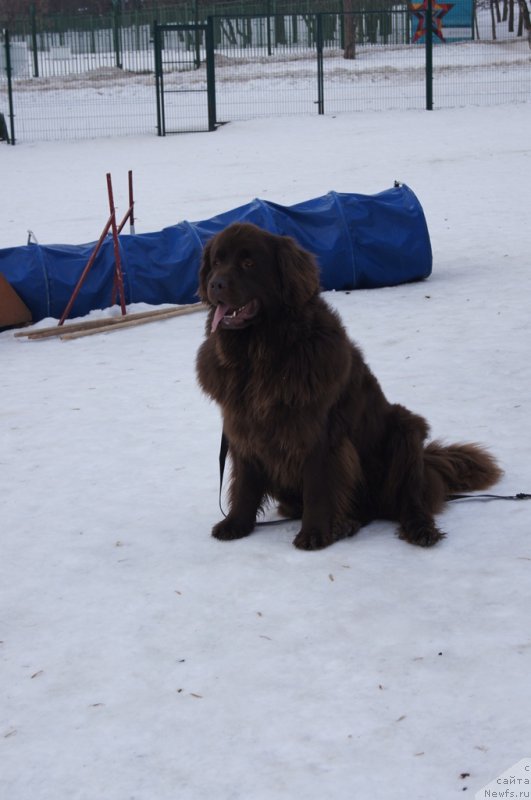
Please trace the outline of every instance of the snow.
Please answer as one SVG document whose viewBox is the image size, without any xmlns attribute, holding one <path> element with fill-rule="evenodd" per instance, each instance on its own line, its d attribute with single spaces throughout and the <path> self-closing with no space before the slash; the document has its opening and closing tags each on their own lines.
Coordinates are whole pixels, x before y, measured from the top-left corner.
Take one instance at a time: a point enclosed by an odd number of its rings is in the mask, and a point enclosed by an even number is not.
<svg viewBox="0 0 531 800">
<path fill-rule="evenodd" d="M 396 539 L 394 525 L 380 521 L 323 552 L 307 553 L 294 549 L 295 522 L 259 529 L 246 540 L 223 544 L 209 536 L 218 518 L 219 412 L 197 388 L 193 362 L 203 335 L 204 313 L 195 314 L 75 341 L 26 341 L 8 331 L 0 334 L 2 522 L 0 645 L 3 697 L 0 727 L 1 795 L 12 800 L 293 800 L 353 800 L 441 800 L 473 793 L 530 753 L 529 676 L 531 672 L 531 543 L 529 538 L 531 502 L 463 501 L 451 504 L 438 521 L 449 536 L 427 552 Z M 216 133 L 33 144 L 1 149 L 4 206 L 0 221 L 0 248 L 25 243 L 28 227 L 42 243 L 96 240 L 107 218 L 105 172 L 112 171 L 119 214 L 125 210 L 127 169 L 134 171 L 138 231 L 156 230 L 184 219 L 199 220 L 259 197 L 290 204 L 334 190 L 375 193 L 398 179 L 411 185 L 425 209 L 434 251 L 434 271 L 429 281 L 390 289 L 328 294 L 392 400 L 427 416 L 435 437 L 483 442 L 498 456 L 505 471 L 499 493 L 531 492 L 529 399 L 531 386 L 528 228 L 530 147 L 522 132 L 529 129 L 531 106 L 259 120 L 226 125 Z"/>
</svg>

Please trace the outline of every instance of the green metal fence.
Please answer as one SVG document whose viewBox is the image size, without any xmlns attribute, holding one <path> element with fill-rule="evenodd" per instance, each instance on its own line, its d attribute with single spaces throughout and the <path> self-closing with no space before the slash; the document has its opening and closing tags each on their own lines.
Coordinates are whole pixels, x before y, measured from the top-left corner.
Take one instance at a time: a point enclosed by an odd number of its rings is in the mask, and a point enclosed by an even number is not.
<svg viewBox="0 0 531 800">
<path fill-rule="evenodd" d="M 0 34 L 0 111 L 12 140 L 25 141 L 207 130 L 220 123 L 263 116 L 429 108 L 523 102 L 531 100 L 531 59 L 527 37 L 503 31 L 494 40 L 489 9 L 476 15 L 474 28 L 455 35 L 449 30 L 445 41 L 414 43 L 415 19 L 408 6 L 389 2 L 378 10 L 364 9 L 349 14 L 336 11 L 308 11 L 285 3 L 281 13 L 237 13 L 245 3 L 233 4 L 229 14 L 204 16 L 202 3 L 182 4 L 149 20 L 145 14 L 47 19 L 28 18 Z M 271 0 L 269 8 L 278 10 L 282 3 Z"/>
<path fill-rule="evenodd" d="M 157 102 L 157 131 L 159 135 L 188 131 L 215 130 L 217 123 L 215 81 L 215 71 L 214 30 L 213 21 L 210 16 L 206 24 L 154 24 L 155 71 Z M 165 77 L 177 73 L 186 74 L 195 69 L 201 77 L 193 86 L 182 79 L 178 84 Z M 205 70 L 201 72 L 202 52 L 205 52 Z"/>
</svg>

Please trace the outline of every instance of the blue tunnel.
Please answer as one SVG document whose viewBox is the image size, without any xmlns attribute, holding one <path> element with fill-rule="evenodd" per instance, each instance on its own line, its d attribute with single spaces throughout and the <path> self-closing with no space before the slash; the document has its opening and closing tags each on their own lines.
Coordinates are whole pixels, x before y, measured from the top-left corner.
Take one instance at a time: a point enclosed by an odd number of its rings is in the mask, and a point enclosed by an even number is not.
<svg viewBox="0 0 531 800">
<path fill-rule="evenodd" d="M 126 303 L 181 304 L 197 302 L 198 274 L 203 246 L 211 237 L 233 222 L 249 222 L 276 234 L 290 236 L 317 257 L 323 290 L 340 290 L 389 286 L 426 278 L 432 273 L 432 254 L 428 230 L 422 207 L 412 190 L 403 183 L 374 195 L 329 192 L 323 196 L 290 206 L 284 206 L 259 199 L 204 221 L 194 222 L 184 221 L 155 233 L 123 235 L 119 237 Z M 0 250 L 0 271 L 29 308 L 35 321 L 48 317 L 60 319 L 96 244 L 92 243 L 80 245 L 48 245 L 32 244 Z M 71 310 L 70 317 L 82 317 L 92 310 L 109 307 L 111 299 L 114 273 L 113 237 L 107 236 Z"/>
</svg>

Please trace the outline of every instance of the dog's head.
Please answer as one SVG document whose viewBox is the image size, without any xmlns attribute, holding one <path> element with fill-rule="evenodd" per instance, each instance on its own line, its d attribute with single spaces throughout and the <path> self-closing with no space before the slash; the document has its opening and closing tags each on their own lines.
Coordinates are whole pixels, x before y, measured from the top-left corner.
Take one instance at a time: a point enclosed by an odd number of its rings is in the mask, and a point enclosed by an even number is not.
<svg viewBox="0 0 531 800">
<path fill-rule="evenodd" d="M 254 324 L 265 318 L 275 318 L 287 310 L 298 310 L 319 292 L 319 279 L 317 267 L 313 256 L 298 246 L 292 238 L 271 234 L 250 223 L 234 223 L 212 238 L 205 246 L 199 277 L 199 294 L 202 300 L 214 308 L 211 330 L 222 329 L 239 330 Z"/>
</svg>

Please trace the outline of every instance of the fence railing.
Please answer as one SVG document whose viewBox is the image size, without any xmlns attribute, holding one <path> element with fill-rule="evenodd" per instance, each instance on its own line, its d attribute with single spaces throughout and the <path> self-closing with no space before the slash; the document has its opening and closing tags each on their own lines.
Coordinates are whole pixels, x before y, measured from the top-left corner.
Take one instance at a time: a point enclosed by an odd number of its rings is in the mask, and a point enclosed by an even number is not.
<svg viewBox="0 0 531 800">
<path fill-rule="evenodd" d="M 260 116 L 425 108 L 524 102 L 531 100 L 531 63 L 528 39 L 508 32 L 493 39 L 489 9 L 470 18 L 469 26 L 439 28 L 430 37 L 417 35 L 431 29 L 427 17 L 432 0 L 410 6 L 392 3 L 380 9 L 343 13 L 339 12 L 213 15 L 200 23 L 135 20 L 135 24 L 112 24 L 116 17 L 100 18 L 100 28 L 85 21 L 78 27 L 49 30 L 16 27 L 0 34 L 0 139 L 3 125 L 11 141 L 20 141 L 207 130 L 220 123 Z"/>
</svg>

